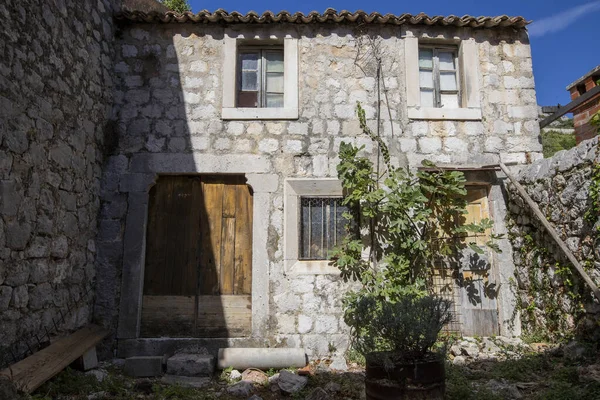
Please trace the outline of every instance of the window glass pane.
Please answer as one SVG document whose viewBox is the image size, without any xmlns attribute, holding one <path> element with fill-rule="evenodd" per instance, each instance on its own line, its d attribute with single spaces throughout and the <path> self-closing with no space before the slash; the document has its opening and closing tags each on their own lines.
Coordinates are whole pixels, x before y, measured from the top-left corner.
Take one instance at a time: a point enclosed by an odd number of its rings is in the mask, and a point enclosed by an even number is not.
<svg viewBox="0 0 600 400">
<path fill-rule="evenodd" d="M 425 89 L 421 89 L 421 106 L 426 107 L 434 107 L 434 95 L 433 90 Z"/>
<path fill-rule="evenodd" d="M 241 59 L 242 69 L 245 70 L 257 70 L 258 68 L 258 62 L 259 54 L 257 53 L 242 53 L 241 55 Z"/>
<path fill-rule="evenodd" d="M 440 75 L 440 86 L 441 90 L 455 90 L 457 89 L 456 80 L 456 76 L 454 72 L 441 72 Z"/>
<path fill-rule="evenodd" d="M 238 107 L 258 107 L 258 93 L 256 92 L 238 92 Z"/>
<path fill-rule="evenodd" d="M 441 94 L 441 107 L 444 108 L 459 108 L 458 99 L 458 94 Z"/>
<path fill-rule="evenodd" d="M 268 73 L 266 78 L 267 84 L 266 91 L 270 93 L 284 93 L 284 83 L 283 74 L 279 73 Z"/>
<path fill-rule="evenodd" d="M 438 52 L 439 62 L 439 66 L 440 70 L 453 70 L 455 69 L 454 60 L 454 53 L 452 52 L 446 52 L 440 51 Z"/>
<path fill-rule="evenodd" d="M 433 66 L 433 53 L 432 49 L 426 49 L 422 48 L 420 49 L 419 50 L 419 66 L 421 67 L 432 68 Z"/>
<path fill-rule="evenodd" d="M 273 52 L 275 51 L 270 51 L 266 53 L 267 68 L 267 72 L 279 72 L 284 73 L 284 67 L 283 52 L 281 51 Z"/>
<path fill-rule="evenodd" d="M 304 198 L 302 198 L 301 203 L 301 224 L 300 229 L 301 235 L 300 242 L 300 257 L 305 259 L 310 258 L 310 223 L 309 225 L 310 217 L 310 203 Z"/>
<path fill-rule="evenodd" d="M 283 94 L 277 94 L 267 93 L 266 96 L 266 107 L 273 108 L 282 108 L 284 105 L 284 98 Z"/>
<path fill-rule="evenodd" d="M 258 75 L 256 71 L 242 71 L 241 84 L 241 89 L 244 91 L 254 91 L 258 90 Z"/>
<path fill-rule="evenodd" d="M 342 205 L 342 198 L 337 199 L 335 213 L 335 222 L 334 226 L 335 232 L 334 230 L 335 236 L 335 246 L 339 245 L 347 234 L 346 224 L 350 226 L 351 222 L 343 217 L 343 213 L 349 211 L 348 207 Z"/>
<path fill-rule="evenodd" d="M 423 87 L 429 88 L 433 88 L 433 72 L 431 71 L 425 71 L 421 70 L 420 73 L 420 86 Z"/>
<path fill-rule="evenodd" d="M 329 255 L 329 251 L 335 247 L 336 233 L 335 229 L 335 225 L 336 217 L 335 212 L 337 203 L 336 200 L 338 199 L 328 199 L 327 210 L 327 229 L 326 240 L 327 238 L 326 244 L 327 256 Z"/>
<path fill-rule="evenodd" d="M 324 258 L 323 250 L 324 238 L 324 226 L 323 199 L 319 198 L 311 199 L 311 213 L 310 224 L 311 228 L 310 243 L 310 258 L 316 258 L 320 259 Z"/>
</svg>

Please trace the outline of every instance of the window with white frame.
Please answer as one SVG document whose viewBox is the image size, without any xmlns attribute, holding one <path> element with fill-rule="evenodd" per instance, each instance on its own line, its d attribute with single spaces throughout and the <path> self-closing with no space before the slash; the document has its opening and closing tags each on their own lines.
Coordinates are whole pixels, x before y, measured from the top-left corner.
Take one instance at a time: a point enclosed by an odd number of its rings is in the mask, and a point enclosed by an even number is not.
<svg viewBox="0 0 600 400">
<path fill-rule="evenodd" d="M 238 57 L 237 94 L 237 107 L 272 108 L 281 108 L 284 104 L 284 56 L 283 47 L 273 47 L 264 48 L 248 47 L 240 48 Z"/>
<path fill-rule="evenodd" d="M 299 274 L 339 274 L 339 270 L 329 261 L 330 252 L 335 246 L 340 244 L 349 231 L 354 232 L 355 226 L 342 216 L 349 209 L 342 205 L 342 189 L 341 182 L 334 178 L 323 178 L 319 179 L 305 178 L 287 178 L 284 184 L 284 260 L 286 273 Z"/>
<path fill-rule="evenodd" d="M 347 226 L 349 221 L 344 217 L 344 213 L 350 212 L 348 207 L 342 204 L 343 199 L 340 197 L 314 197 L 302 196 L 300 202 L 300 209 L 299 260 L 328 260 L 332 250 L 341 243 L 343 239 L 347 234 Z"/>
<path fill-rule="evenodd" d="M 287 36 L 280 38 L 273 35 L 248 35 L 230 32 L 224 39 L 222 119 L 227 120 L 237 119 L 241 120 L 260 119 L 272 120 L 283 119 L 297 119 L 299 114 L 298 109 L 298 39 Z"/>
<path fill-rule="evenodd" d="M 458 69 L 458 60 L 457 49 L 454 47 L 445 47 L 419 46 L 419 77 L 421 106 L 425 107 L 446 108 L 459 108 L 461 103 L 460 94 L 460 89 Z"/>
<path fill-rule="evenodd" d="M 479 64 L 478 44 L 471 38 L 465 40 L 424 38 L 409 35 L 404 38 L 406 81 L 406 101 L 408 118 L 419 120 L 482 120 L 480 101 Z"/>
</svg>

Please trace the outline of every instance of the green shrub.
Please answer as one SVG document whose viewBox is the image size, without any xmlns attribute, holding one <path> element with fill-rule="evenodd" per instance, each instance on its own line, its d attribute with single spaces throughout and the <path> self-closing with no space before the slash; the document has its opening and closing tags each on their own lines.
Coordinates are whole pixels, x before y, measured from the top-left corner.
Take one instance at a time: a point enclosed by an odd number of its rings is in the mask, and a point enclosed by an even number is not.
<svg viewBox="0 0 600 400">
<path fill-rule="evenodd" d="M 161 3 L 171 10 L 176 12 L 181 13 L 188 11 L 191 11 L 191 7 L 188 1 L 189 0 L 161 0 Z"/>
<path fill-rule="evenodd" d="M 541 134 L 543 150 L 543 154 L 545 158 L 551 157 L 557 152 L 563 150 L 567 150 L 572 148 L 576 145 L 575 136 L 572 134 L 565 134 L 555 131 L 548 131 Z"/>
</svg>

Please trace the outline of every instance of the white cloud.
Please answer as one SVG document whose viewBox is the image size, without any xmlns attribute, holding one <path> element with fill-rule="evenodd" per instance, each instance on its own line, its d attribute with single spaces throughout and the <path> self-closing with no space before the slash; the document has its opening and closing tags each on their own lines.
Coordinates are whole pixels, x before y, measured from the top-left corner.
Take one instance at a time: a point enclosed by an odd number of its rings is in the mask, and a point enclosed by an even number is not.
<svg viewBox="0 0 600 400">
<path fill-rule="evenodd" d="M 597 0 L 592 2 L 571 8 L 555 15 L 534 22 L 527 28 L 531 37 L 540 37 L 550 33 L 559 31 L 565 28 L 569 25 L 577 21 L 578 18 L 592 12 L 599 11 L 600 9 L 600 0 Z"/>
</svg>

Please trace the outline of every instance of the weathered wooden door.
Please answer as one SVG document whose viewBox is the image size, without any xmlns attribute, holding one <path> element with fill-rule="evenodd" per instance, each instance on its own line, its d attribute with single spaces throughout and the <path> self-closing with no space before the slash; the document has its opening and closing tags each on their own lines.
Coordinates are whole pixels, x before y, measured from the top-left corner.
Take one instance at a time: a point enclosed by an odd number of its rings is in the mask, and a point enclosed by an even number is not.
<svg viewBox="0 0 600 400">
<path fill-rule="evenodd" d="M 252 197 L 251 188 L 244 183 L 244 178 L 239 176 L 162 176 L 150 192 L 141 329 L 141 337 L 167 336 L 172 337 L 232 337 L 249 335 L 251 331 Z"/>
<path fill-rule="evenodd" d="M 479 255 L 467 248 L 458 257 L 457 263 L 449 268 L 442 268 L 434 270 L 433 281 L 434 289 L 438 295 L 454 302 L 454 317 L 451 323 L 444 328 L 449 331 L 459 332 L 466 335 L 490 336 L 499 334 L 498 318 L 496 301 L 497 289 L 494 279 L 493 266 L 490 254 Z M 488 199 L 488 191 L 486 186 L 467 186 L 467 212 L 464 223 L 478 223 L 485 218 L 490 218 Z M 465 246 L 469 242 L 474 242 L 483 246 L 489 239 L 490 231 L 473 237 L 469 237 L 464 240 Z"/>
<path fill-rule="evenodd" d="M 490 253 L 479 255 L 471 251 L 464 254 L 458 281 L 458 289 L 460 294 L 461 332 L 466 335 L 490 336 L 499 334 L 499 327 L 496 297 L 498 289 L 494 278 L 492 257 Z M 490 218 L 488 198 L 488 190 L 486 186 L 469 186 L 467 196 L 468 203 L 467 208 L 466 223 L 477 223 L 486 218 Z M 474 237 L 469 238 L 469 241 L 473 241 L 480 245 L 484 245 L 489 240 L 490 232 Z"/>
</svg>

